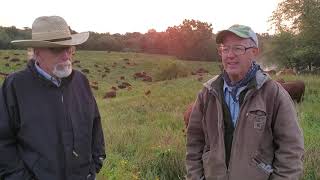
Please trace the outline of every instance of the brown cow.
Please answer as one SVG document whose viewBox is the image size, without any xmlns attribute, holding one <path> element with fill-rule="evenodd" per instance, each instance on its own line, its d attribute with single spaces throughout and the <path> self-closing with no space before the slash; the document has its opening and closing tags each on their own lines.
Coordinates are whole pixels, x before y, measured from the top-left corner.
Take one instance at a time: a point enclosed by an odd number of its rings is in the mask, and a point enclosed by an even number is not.
<svg viewBox="0 0 320 180">
<path fill-rule="evenodd" d="M 297 81 L 284 82 L 280 82 L 278 81 L 282 86 L 288 93 L 291 96 L 292 100 L 297 101 L 295 102 L 300 103 L 303 99 L 303 97 L 305 89 L 305 84 L 304 82 L 300 80 L 295 80 Z"/>
<path fill-rule="evenodd" d="M 112 90 L 113 91 L 106 92 L 105 96 L 103 97 L 104 99 L 108 98 L 112 98 L 116 97 L 116 91 Z"/>
<path fill-rule="evenodd" d="M 0 72 L 0 75 L 5 77 L 9 75 L 8 73 Z"/>
<path fill-rule="evenodd" d="M 282 70 L 277 73 L 276 72 L 276 76 L 287 75 L 297 75 L 297 73 L 292 69 L 284 69 Z"/>
<path fill-rule="evenodd" d="M 276 74 L 276 70 L 272 70 L 274 69 L 270 70 L 264 70 L 264 72 L 270 75 L 275 75 Z"/>
<path fill-rule="evenodd" d="M 285 83 L 284 79 L 280 78 L 280 79 L 275 80 L 280 83 L 281 85 L 281 83 Z"/>
<path fill-rule="evenodd" d="M 188 125 L 190 116 L 192 111 L 193 105 L 195 103 L 190 103 L 187 107 L 187 109 L 184 113 L 184 120 L 185 126 L 187 129 Z"/>
</svg>

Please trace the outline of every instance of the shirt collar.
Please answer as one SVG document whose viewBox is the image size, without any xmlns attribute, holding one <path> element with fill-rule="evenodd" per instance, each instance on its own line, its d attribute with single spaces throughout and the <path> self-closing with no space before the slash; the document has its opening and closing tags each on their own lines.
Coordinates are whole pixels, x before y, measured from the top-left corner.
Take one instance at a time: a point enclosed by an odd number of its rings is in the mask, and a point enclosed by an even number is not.
<svg viewBox="0 0 320 180">
<path fill-rule="evenodd" d="M 58 88 L 59 87 L 61 83 L 61 80 L 54 77 L 49 74 L 42 69 L 41 68 L 37 63 L 35 60 L 35 65 L 37 72 L 47 79 L 48 80 L 55 84 Z"/>
<path fill-rule="evenodd" d="M 223 89 L 224 95 L 226 92 L 227 91 L 231 93 L 232 89 L 232 87 L 228 86 L 225 80 L 224 82 Z M 237 92 L 237 96 L 236 94 L 238 100 L 240 94 L 247 86 L 248 85 L 241 87 L 240 87 Z"/>
</svg>

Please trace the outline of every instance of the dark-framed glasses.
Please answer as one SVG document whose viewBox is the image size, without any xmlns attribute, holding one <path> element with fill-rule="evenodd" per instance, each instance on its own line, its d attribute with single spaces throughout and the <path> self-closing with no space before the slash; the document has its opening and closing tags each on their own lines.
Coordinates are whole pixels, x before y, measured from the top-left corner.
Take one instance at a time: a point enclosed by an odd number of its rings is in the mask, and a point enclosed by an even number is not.
<svg viewBox="0 0 320 180">
<path fill-rule="evenodd" d="M 231 50 L 233 54 L 237 55 L 241 55 L 245 54 L 248 49 L 255 48 L 257 48 L 253 46 L 247 47 L 246 47 L 242 45 L 226 46 L 220 45 L 222 46 L 218 47 L 218 51 L 219 55 L 224 55 L 229 53 L 230 51 Z"/>
<path fill-rule="evenodd" d="M 59 54 L 63 52 L 66 52 L 71 53 L 71 46 L 69 47 L 70 46 L 66 47 L 56 47 L 48 48 L 51 52 L 55 54 Z"/>
</svg>

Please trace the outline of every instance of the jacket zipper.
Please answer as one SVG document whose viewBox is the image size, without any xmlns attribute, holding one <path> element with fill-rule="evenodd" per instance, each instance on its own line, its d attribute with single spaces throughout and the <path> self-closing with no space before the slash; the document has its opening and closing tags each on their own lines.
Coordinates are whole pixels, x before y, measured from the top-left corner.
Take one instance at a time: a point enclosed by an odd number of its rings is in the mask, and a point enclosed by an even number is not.
<svg viewBox="0 0 320 180">
<path fill-rule="evenodd" d="M 239 129 L 238 127 L 240 124 L 237 124 L 235 128 L 234 132 L 233 133 L 233 137 L 231 149 L 230 159 L 229 164 L 227 170 L 227 174 L 229 180 L 230 178 L 230 174 L 232 165 L 232 161 L 233 157 L 232 159 L 235 150 L 234 150 L 235 148 L 236 140 L 238 133 L 238 129 Z M 243 109 L 249 98 L 251 98 L 256 91 L 254 90 L 252 90 L 248 92 L 247 93 L 245 96 L 244 101 L 241 107 L 240 108 L 239 115 L 237 121 L 237 123 L 239 122 L 240 117 L 245 116 L 246 117 L 247 117 L 247 113 L 246 112 L 244 116 L 243 114 L 243 112 L 242 114 Z"/>
<path fill-rule="evenodd" d="M 64 102 L 63 88 L 61 88 L 61 101 L 64 114 L 64 118 L 66 118 L 65 110 L 64 105 L 65 107 Z M 67 176 L 68 172 L 66 167 L 64 172 L 65 174 L 65 176 Z M 66 157 L 67 158 L 65 154 L 65 150 L 63 147 L 64 151 L 63 149 L 64 153 L 64 161 L 66 161 Z"/>
<path fill-rule="evenodd" d="M 79 155 L 76 151 L 74 147 L 74 133 L 73 135 L 73 141 L 72 145 L 73 143 L 72 147 L 73 145 L 72 149 L 72 153 L 74 156 L 74 157 L 78 158 L 79 156 Z M 63 89 L 61 91 L 61 100 L 63 108 L 64 108 L 65 104 L 64 106 L 64 102 Z M 73 126 L 71 121 L 72 130 L 73 132 Z"/>
</svg>

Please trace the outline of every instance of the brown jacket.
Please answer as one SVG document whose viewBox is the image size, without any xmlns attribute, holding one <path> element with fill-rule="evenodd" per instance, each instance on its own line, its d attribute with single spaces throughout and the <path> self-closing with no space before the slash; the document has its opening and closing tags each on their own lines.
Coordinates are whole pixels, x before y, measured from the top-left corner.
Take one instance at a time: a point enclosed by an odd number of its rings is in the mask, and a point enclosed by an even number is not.
<svg viewBox="0 0 320 180">
<path fill-rule="evenodd" d="M 294 104 L 287 92 L 267 75 L 258 71 L 255 78 L 256 86 L 248 90 L 241 105 L 237 124 L 234 131 L 230 159 L 229 165 L 227 169 L 225 158 L 224 131 L 224 125 L 222 103 L 222 95 L 220 92 L 222 78 L 217 76 L 204 84 L 205 86 L 199 94 L 196 101 L 191 115 L 187 132 L 187 149 L 186 158 L 187 180 L 198 180 L 202 179 L 209 180 L 297 180 L 302 176 L 304 147 L 303 142 L 303 136 L 298 124 L 297 115 Z"/>
</svg>

